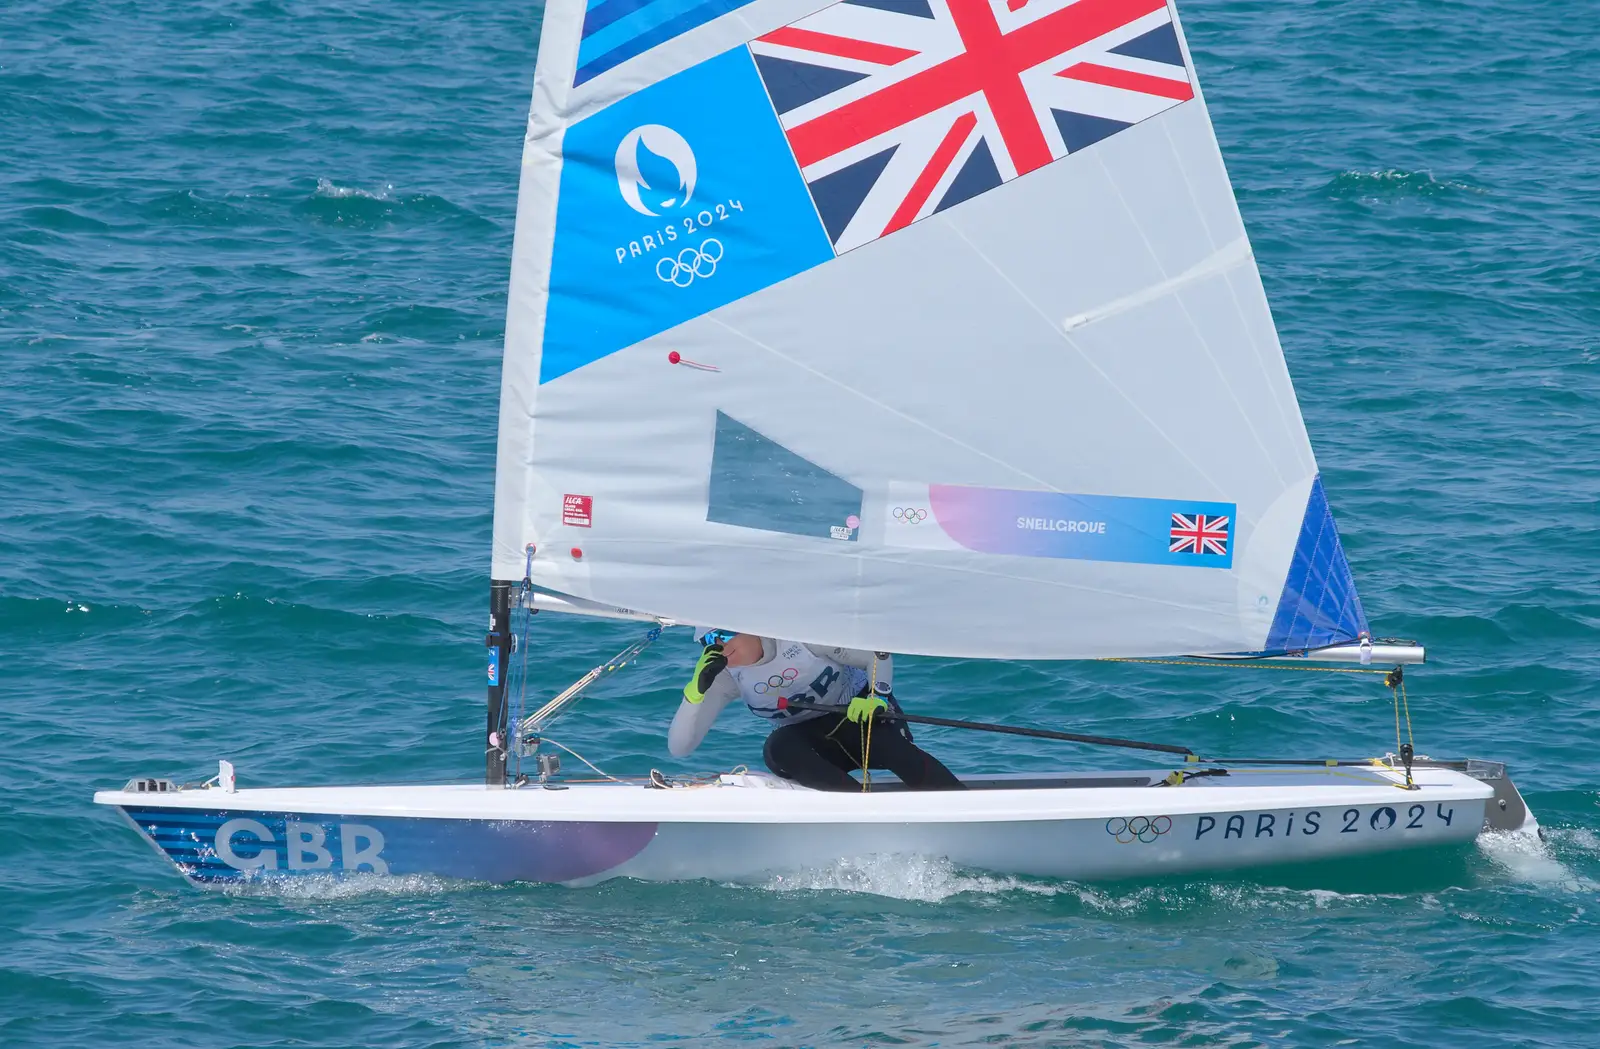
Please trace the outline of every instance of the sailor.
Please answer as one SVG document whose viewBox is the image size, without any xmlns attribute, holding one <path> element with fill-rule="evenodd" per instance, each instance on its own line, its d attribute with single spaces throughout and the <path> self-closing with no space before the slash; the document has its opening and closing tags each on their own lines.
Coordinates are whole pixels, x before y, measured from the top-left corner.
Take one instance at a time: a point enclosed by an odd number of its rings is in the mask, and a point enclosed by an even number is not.
<svg viewBox="0 0 1600 1049">
<path fill-rule="evenodd" d="M 898 710 L 892 695 L 892 656 L 848 648 L 814 647 L 800 643 L 713 629 L 700 637 L 704 646 L 667 736 L 672 755 L 685 757 L 698 746 L 723 708 L 736 699 L 743 700 L 752 712 L 775 723 L 763 750 L 766 764 L 776 775 L 818 790 L 860 790 L 862 785 L 848 773 L 866 766 L 889 769 L 911 789 L 964 789 L 954 775 L 940 762 L 915 745 L 905 725 L 882 717 L 886 709 Z M 830 707 L 828 712 L 794 708 L 800 703 Z"/>
</svg>

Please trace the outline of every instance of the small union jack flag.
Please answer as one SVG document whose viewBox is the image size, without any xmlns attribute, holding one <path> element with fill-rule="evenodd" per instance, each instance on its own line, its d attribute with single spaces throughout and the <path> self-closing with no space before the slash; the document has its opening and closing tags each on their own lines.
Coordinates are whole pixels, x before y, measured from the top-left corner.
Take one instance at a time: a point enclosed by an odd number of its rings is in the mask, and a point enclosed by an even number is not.
<svg viewBox="0 0 1600 1049">
<path fill-rule="evenodd" d="M 1211 554 L 1226 556 L 1230 525 L 1230 517 L 1222 515 L 1186 514 L 1172 513 L 1169 552 L 1178 553 Z"/>
<path fill-rule="evenodd" d="M 835 250 L 841 254 L 1058 160 L 1193 97 L 1187 67 L 1166 0 L 843 0 L 750 42 L 752 54 Z"/>
</svg>

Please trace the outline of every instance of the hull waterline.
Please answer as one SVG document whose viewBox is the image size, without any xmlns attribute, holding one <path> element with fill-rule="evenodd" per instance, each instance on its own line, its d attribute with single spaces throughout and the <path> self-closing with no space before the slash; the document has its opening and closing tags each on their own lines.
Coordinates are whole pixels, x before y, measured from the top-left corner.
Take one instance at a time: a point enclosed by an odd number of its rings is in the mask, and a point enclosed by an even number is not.
<svg viewBox="0 0 1600 1049">
<path fill-rule="evenodd" d="M 962 793 L 919 793 L 893 789 L 861 794 L 820 794 L 757 774 L 728 775 L 706 785 L 657 790 L 641 784 L 577 784 L 561 789 L 491 789 L 477 785 L 100 792 L 95 802 L 115 808 L 190 880 L 202 884 L 321 875 L 426 875 L 485 882 L 533 881 L 584 884 L 608 879 L 749 881 L 867 856 L 924 856 L 997 873 L 1097 880 L 1234 869 L 1370 855 L 1469 842 L 1485 828 L 1533 830 L 1536 826 L 1508 777 L 1479 778 L 1499 767 L 1484 762 L 1475 775 L 1436 765 L 1416 769 L 1417 790 L 1405 790 L 1401 774 L 1382 768 L 1260 769 L 1162 787 L 1168 769 L 1035 777 L 996 777 Z"/>
</svg>

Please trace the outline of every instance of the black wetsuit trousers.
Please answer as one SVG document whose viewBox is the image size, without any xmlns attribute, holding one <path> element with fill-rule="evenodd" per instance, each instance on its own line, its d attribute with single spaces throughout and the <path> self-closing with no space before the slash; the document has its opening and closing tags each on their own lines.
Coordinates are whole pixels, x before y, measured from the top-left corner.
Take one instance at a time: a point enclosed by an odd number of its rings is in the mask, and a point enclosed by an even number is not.
<svg viewBox="0 0 1600 1049">
<path fill-rule="evenodd" d="M 770 733 L 763 752 L 766 765 L 777 775 L 809 787 L 826 790 L 861 791 L 861 784 L 847 773 L 862 768 L 863 726 L 851 723 L 841 714 L 829 714 L 799 722 L 782 725 Z M 889 769 L 911 789 L 965 789 L 955 776 L 939 761 L 914 744 L 896 723 L 874 718 L 868 755 L 871 769 Z"/>
</svg>

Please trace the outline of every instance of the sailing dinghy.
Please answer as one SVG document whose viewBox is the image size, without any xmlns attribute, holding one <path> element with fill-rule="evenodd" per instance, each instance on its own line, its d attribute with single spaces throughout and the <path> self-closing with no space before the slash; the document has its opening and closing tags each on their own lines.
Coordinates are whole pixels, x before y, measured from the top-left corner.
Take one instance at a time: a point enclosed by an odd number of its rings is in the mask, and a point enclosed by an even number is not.
<svg viewBox="0 0 1600 1049">
<path fill-rule="evenodd" d="M 686 778 L 564 779 L 542 730 L 592 684 L 676 624 L 706 624 L 829 646 L 991 660 L 1133 658 L 1188 653 L 1266 667 L 1330 662 L 1387 674 L 1401 712 L 1404 665 L 1423 661 L 1421 647 L 1371 638 L 1175 9 L 1162 0 L 548 0 L 520 182 L 504 356 L 491 582 L 484 784 L 239 789 L 230 766 L 200 788 L 147 778 L 99 794 L 195 882 L 353 872 L 582 883 L 609 878 L 739 880 L 871 854 L 923 855 L 996 872 L 1093 879 L 1234 868 L 1466 843 L 1486 829 L 1531 831 L 1535 824 L 1499 763 L 1423 759 L 1406 740 L 1373 761 L 1236 762 L 1155 745 L 1113 770 L 965 777 L 967 792 L 913 793 L 881 778 L 859 793 L 822 793 L 748 770 Z M 645 637 L 535 711 L 524 710 L 530 618 L 544 610 L 639 621 Z"/>
</svg>

